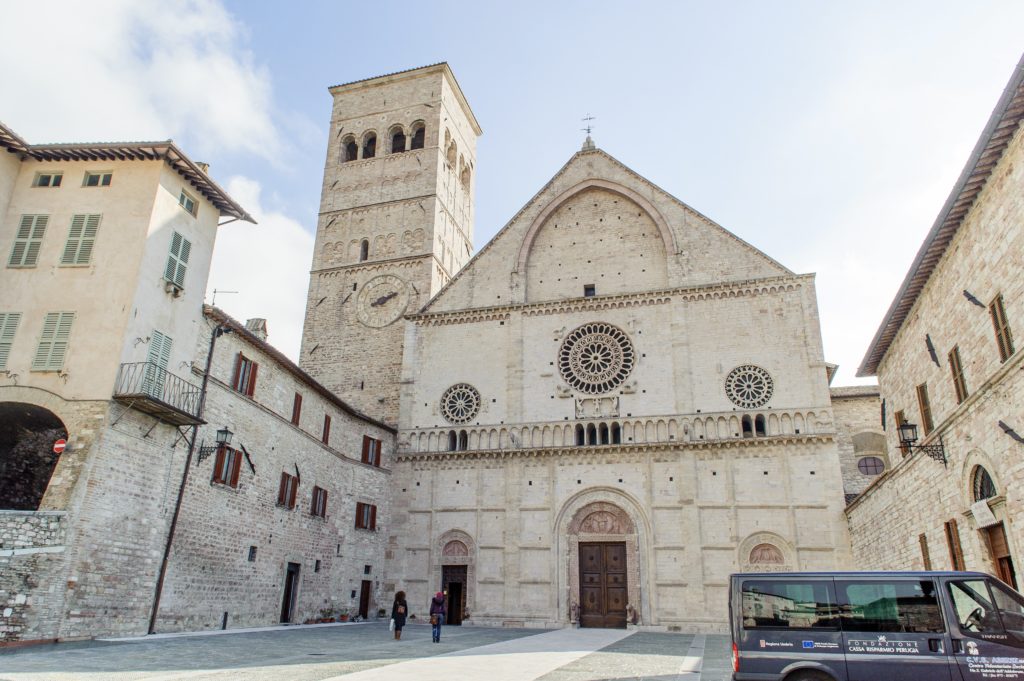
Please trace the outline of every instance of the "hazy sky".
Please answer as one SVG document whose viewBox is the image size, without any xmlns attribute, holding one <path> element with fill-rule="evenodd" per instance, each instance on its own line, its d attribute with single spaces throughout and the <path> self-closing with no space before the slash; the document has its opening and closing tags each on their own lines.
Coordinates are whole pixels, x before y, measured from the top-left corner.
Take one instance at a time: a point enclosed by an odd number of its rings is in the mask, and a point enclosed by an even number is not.
<svg viewBox="0 0 1024 681">
<path fill-rule="evenodd" d="M 1024 2 L 550 2 L 253 2 L 249 0 L 75 1 L 5 2 L 5 31 L 0 43 L 0 119 L 32 142 L 173 139 L 194 159 L 210 162 L 212 175 L 258 219 L 259 225 L 232 224 L 220 230 L 210 287 L 240 292 L 218 296 L 217 304 L 238 318 L 268 317 L 271 343 L 297 357 L 330 114 L 329 85 L 448 60 L 483 129 L 477 154 L 475 246 L 479 249 L 580 148 L 582 115 L 596 115 L 594 139 L 603 150 L 796 272 L 816 272 L 826 359 L 842 367 L 834 385 L 861 381 L 852 377 L 917 250 L 943 204 L 1024 48 Z"/>
</svg>

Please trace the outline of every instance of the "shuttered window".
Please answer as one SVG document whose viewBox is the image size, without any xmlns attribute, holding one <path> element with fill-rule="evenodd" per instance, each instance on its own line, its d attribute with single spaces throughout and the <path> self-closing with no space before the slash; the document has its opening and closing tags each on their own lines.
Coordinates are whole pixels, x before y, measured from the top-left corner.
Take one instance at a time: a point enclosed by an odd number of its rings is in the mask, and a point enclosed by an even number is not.
<svg viewBox="0 0 1024 681">
<path fill-rule="evenodd" d="M 364 435 L 363 440 L 361 462 L 367 464 L 379 467 L 381 463 L 381 441 Z"/>
<path fill-rule="evenodd" d="M 298 426 L 300 422 L 302 402 L 302 396 L 300 393 L 296 392 L 294 396 L 292 417 L 290 422 L 294 425 Z"/>
<path fill-rule="evenodd" d="M 184 288 L 184 280 L 191 249 L 191 242 L 179 233 L 174 231 L 172 237 L 169 254 L 164 275 L 165 280 L 171 282 L 180 288 Z"/>
<path fill-rule="evenodd" d="M 91 215 L 73 215 L 68 237 L 61 260 L 61 265 L 74 265 L 89 264 L 101 218 L 99 214 Z"/>
<path fill-rule="evenodd" d="M 218 448 L 213 471 L 212 482 L 227 485 L 233 488 L 237 488 L 239 479 L 240 467 L 242 457 L 241 452 L 230 447 L 222 446 Z"/>
<path fill-rule="evenodd" d="M 951 569 L 955 571 L 961 571 L 965 569 L 963 554 L 956 520 L 955 518 L 945 522 L 945 533 L 950 556 L 951 565 Z"/>
<path fill-rule="evenodd" d="M 1013 338 L 1010 329 L 1006 315 L 1002 294 L 998 294 L 989 307 L 991 317 L 994 325 L 996 338 L 1001 361 L 1005 362 L 1014 352 Z"/>
<path fill-rule="evenodd" d="M 253 397 L 255 388 L 258 369 L 258 364 L 245 356 L 239 352 L 237 356 L 234 376 L 232 386 L 235 390 L 249 397 Z"/>
<path fill-rule="evenodd" d="M 963 402 L 969 395 L 964 374 L 958 346 L 954 346 L 948 356 L 949 363 L 958 404 Z"/>
<path fill-rule="evenodd" d="M 922 422 L 922 426 L 924 435 L 928 435 L 934 428 L 934 423 L 928 391 L 927 384 L 922 384 L 917 386 L 916 390 Z"/>
<path fill-rule="evenodd" d="M 317 486 L 314 486 L 312 494 L 311 507 L 310 511 L 311 515 L 323 518 L 326 517 L 327 491 Z"/>
<path fill-rule="evenodd" d="M 32 366 L 32 370 L 45 371 L 56 371 L 62 369 L 68 345 L 71 329 L 75 314 L 71 312 L 50 312 L 45 315 L 42 332 Z"/>
<path fill-rule="evenodd" d="M 298 483 L 298 478 L 286 472 L 282 472 L 279 488 L 279 492 L 277 504 L 290 510 L 295 508 Z"/>
<path fill-rule="evenodd" d="M 21 313 L 10 312 L 8 313 L 0 313 L 0 370 L 6 369 L 16 330 L 20 320 Z"/>
<path fill-rule="evenodd" d="M 172 338 L 154 330 L 151 336 L 144 379 L 143 389 L 148 394 L 155 396 L 162 396 L 167 370 L 169 365 L 172 345 Z"/>
<path fill-rule="evenodd" d="M 377 508 L 375 505 L 357 502 L 356 507 L 355 528 L 359 529 L 376 530 L 376 514 Z"/>
<path fill-rule="evenodd" d="M 13 248 L 9 258 L 8 267 L 34 267 L 37 263 L 42 241 L 48 221 L 49 215 L 22 215 L 20 224 L 16 234 Z"/>
</svg>

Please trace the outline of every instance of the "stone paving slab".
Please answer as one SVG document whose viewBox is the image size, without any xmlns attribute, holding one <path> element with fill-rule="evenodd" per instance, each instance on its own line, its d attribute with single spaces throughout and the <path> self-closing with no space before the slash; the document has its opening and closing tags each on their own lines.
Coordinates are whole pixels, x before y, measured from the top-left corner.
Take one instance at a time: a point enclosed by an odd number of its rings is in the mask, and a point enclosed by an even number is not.
<svg viewBox="0 0 1024 681">
<path fill-rule="evenodd" d="M 431 643 L 429 626 L 413 625 L 406 627 L 401 641 L 395 641 L 384 624 L 368 623 L 356 625 L 273 628 L 257 631 L 162 638 L 146 637 L 130 642 L 79 642 L 0 651 L 0 681 L 272 681 L 364 681 L 388 679 L 419 681 L 436 678 L 446 681 L 504 680 L 498 673 L 508 669 L 515 681 L 729 681 L 732 672 L 728 636 L 699 636 L 615 630 L 544 630 L 455 627 L 444 627 L 441 644 Z"/>
</svg>

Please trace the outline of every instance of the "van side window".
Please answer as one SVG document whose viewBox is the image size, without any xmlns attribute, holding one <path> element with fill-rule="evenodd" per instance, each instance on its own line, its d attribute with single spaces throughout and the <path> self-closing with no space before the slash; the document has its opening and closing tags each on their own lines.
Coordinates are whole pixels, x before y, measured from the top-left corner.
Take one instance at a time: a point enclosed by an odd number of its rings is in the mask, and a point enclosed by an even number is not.
<svg viewBox="0 0 1024 681">
<path fill-rule="evenodd" d="M 1010 633 L 1018 640 L 1024 640 L 1024 603 L 1019 596 L 1007 589 L 997 582 L 988 582 L 982 579 L 951 581 L 948 586 L 961 631 L 968 636 L 983 634 L 999 634 Z"/>
<path fill-rule="evenodd" d="M 823 628 L 836 629 L 838 624 L 835 600 L 831 581 L 793 580 L 751 580 L 742 582 L 742 613 L 744 629 L 811 629 Z"/>
<path fill-rule="evenodd" d="M 867 632 L 935 633 L 946 631 L 938 601 L 935 583 L 931 580 L 883 580 L 857 581 L 835 580 L 844 631 Z"/>
</svg>

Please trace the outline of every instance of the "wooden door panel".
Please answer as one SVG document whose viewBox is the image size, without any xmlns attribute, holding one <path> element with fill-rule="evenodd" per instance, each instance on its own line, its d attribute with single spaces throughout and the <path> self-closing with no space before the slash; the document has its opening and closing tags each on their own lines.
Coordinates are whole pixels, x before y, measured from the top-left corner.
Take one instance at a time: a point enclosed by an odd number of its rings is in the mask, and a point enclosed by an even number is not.
<svg viewBox="0 0 1024 681">
<path fill-rule="evenodd" d="M 626 570 L 626 555 L 624 543 L 588 544 L 579 544 L 580 558 L 580 624 L 584 627 L 621 628 L 626 627 L 626 607 L 628 600 Z"/>
</svg>

